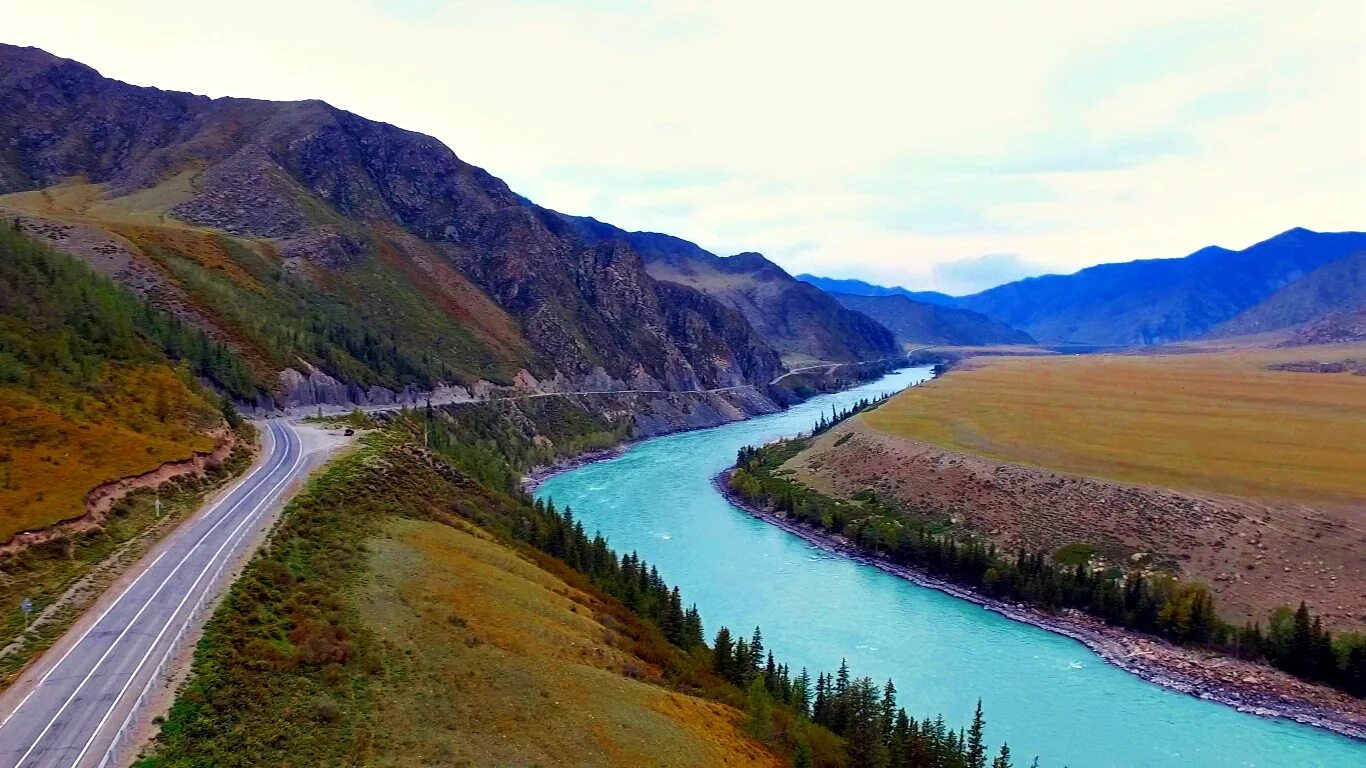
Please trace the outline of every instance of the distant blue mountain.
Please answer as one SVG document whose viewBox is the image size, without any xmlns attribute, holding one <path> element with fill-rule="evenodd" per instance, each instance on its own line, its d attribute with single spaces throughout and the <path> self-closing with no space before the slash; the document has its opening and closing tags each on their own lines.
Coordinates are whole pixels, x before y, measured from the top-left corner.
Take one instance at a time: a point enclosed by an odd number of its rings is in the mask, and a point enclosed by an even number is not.
<svg viewBox="0 0 1366 768">
<path fill-rule="evenodd" d="M 921 302 L 948 307 L 956 307 L 958 301 L 955 297 L 936 291 L 911 291 L 901 287 L 886 287 L 855 279 L 845 279 L 829 278 L 808 274 L 799 274 L 796 279 L 809 283 L 829 293 L 862 296 L 886 296 L 901 295 Z"/>
<path fill-rule="evenodd" d="M 1163 343 L 1199 337 L 1266 300 L 1271 295 L 1329 263 L 1366 250 L 1366 232 L 1319 233 L 1297 227 L 1238 252 L 1211 245 L 1182 258 L 1154 259 L 1094 266 L 1069 275 L 1049 275 L 1023 279 L 957 299 L 957 306 L 974 310 L 1030 334 L 1041 343 L 1068 343 L 1106 345 L 1139 345 Z"/>
</svg>

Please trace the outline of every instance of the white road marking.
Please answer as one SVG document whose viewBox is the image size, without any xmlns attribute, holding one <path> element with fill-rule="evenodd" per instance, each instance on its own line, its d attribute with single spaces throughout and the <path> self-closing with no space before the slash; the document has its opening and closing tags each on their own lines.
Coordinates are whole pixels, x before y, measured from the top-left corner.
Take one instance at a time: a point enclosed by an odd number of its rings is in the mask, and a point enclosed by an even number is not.
<svg viewBox="0 0 1366 768">
<path fill-rule="evenodd" d="M 79 765 L 126 693 L 167 631 L 198 587 L 201 580 L 217 562 L 223 551 L 241 535 L 245 526 L 250 522 L 264 509 L 269 509 L 279 491 L 294 478 L 294 473 L 302 463 L 305 455 L 300 444 L 299 455 L 286 473 L 254 508 L 248 512 L 210 558 L 168 618 L 165 624 L 151 642 L 127 681 L 112 702 L 78 755 L 71 764 L 73 768 Z M 187 625 L 193 618 L 193 611 L 183 622 Z"/>
<path fill-rule="evenodd" d="M 167 552 L 162 552 L 128 586 L 120 596 L 104 610 L 96 620 L 89 625 L 81 635 L 63 654 L 4 719 L 0 721 L 0 727 L 4 726 L 24 705 L 45 682 L 48 678 L 97 625 L 140 580 L 149 573 Z"/>
<path fill-rule="evenodd" d="M 100 614 L 67 649 L 12 711 L 0 723 L 1 728 L 19 711 L 32 695 L 36 692 L 79 645 L 100 623 L 131 591 L 157 564 L 168 552 L 163 550 Z M 240 479 L 214 504 L 201 516 L 207 518 L 228 498 L 239 488 L 265 468 L 267 463 L 264 463 Z M 272 430 L 268 432 L 272 446 L 277 441 Z"/>
<path fill-rule="evenodd" d="M 184 564 L 213 532 L 224 522 L 230 518 L 232 514 L 252 493 L 248 492 L 240 499 L 206 531 L 159 584 L 155 592 L 143 604 L 121 632 L 110 644 L 81 681 L 15 764 L 17 768 L 28 758 L 88 681 L 92 678 L 106 658 L 133 627 L 138 618 L 142 615 Z M 283 465 L 283 459 L 272 468 L 271 473 Z"/>
</svg>

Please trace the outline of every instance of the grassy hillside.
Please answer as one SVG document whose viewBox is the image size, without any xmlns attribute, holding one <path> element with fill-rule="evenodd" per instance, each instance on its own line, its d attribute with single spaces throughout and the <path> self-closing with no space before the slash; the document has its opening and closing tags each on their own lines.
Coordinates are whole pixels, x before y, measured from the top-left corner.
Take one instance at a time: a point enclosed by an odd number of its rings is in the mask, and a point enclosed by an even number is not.
<svg viewBox="0 0 1366 768">
<path fill-rule="evenodd" d="M 357 386 L 433 386 L 436 382 L 467 383 L 480 378 L 508 384 L 520 366 L 538 368 L 514 321 L 422 242 L 392 227 L 379 227 L 361 235 L 375 256 L 326 268 L 308 261 L 285 259 L 274 243 L 190 227 L 172 218 L 167 207 L 177 196 L 160 191 L 183 183 L 179 175 L 153 189 L 120 197 L 104 185 L 68 183 L 44 190 L 0 196 L 0 208 L 41 217 L 30 225 L 36 233 L 50 237 L 54 244 L 94 259 L 104 243 L 84 248 L 61 225 L 66 221 L 90 226 L 124 248 L 121 257 L 151 273 L 152 285 L 137 285 L 152 302 L 204 327 L 247 361 L 255 387 L 238 386 L 235 395 L 247 400 L 267 393 L 278 370 L 309 363 Z M 132 272 L 131 267 L 122 267 L 116 278 Z"/>
<path fill-rule="evenodd" d="M 777 756 L 743 732 L 742 714 L 731 707 L 660 687 L 678 654 L 648 625 L 563 565 L 498 532 L 514 508 L 467 478 L 425 460 L 392 431 L 373 436 L 359 452 L 337 461 L 291 502 L 269 548 L 253 562 L 208 626 L 196 656 L 193 676 L 176 702 L 154 750 L 141 765 L 401 765 L 430 760 L 447 765 L 777 765 Z"/>
<path fill-rule="evenodd" d="M 863 419 L 874 429 L 946 447 L 1071 473 L 1174 488 L 1270 499 L 1358 503 L 1366 498 L 1366 458 L 1358 448 L 1366 439 L 1366 380 L 1347 374 L 1307 374 L 1270 370 L 1264 366 L 1305 358 L 1305 350 L 1290 349 L 1165 356 L 1093 356 L 973 359 L 971 365 L 927 386 L 911 389 Z M 1318 357 L 1361 358 L 1366 347 L 1341 346 L 1316 349 Z"/>
<path fill-rule="evenodd" d="M 21 596 L 32 598 L 40 618 L 27 630 L 18 611 L 0 615 L 0 688 L 25 664 L 53 641 L 117 574 L 181 517 L 196 508 L 204 495 L 249 462 L 250 429 L 241 427 L 233 454 L 200 477 L 185 477 L 159 490 L 160 507 L 146 490 L 114 504 L 103 517 L 48 531 L 56 524 L 86 516 L 88 494 L 97 486 L 210 452 L 231 437 L 218 397 L 201 386 L 203 379 L 226 391 L 250 395 L 257 385 L 243 362 L 220 344 L 96 274 L 74 258 L 53 251 L 7 223 L 0 227 L 0 544 L 11 543 L 18 532 L 39 531 L 0 556 L 0 591 L 6 604 L 15 605 Z"/>
<path fill-rule="evenodd" d="M 42 246 L 11 226 L 0 227 L 0 447 L 0 543 L 21 531 L 41 528 L 83 514 L 85 494 L 100 483 L 151 470 L 162 464 L 212 450 L 216 442 L 208 433 L 222 424 L 217 405 L 195 382 L 195 374 L 221 382 L 250 382 L 240 363 L 198 333 L 154 310 L 71 258 Z"/>
<path fill-rule="evenodd" d="M 371 544 L 370 579 L 358 596 L 362 621 L 397 662 L 376 696 L 376 729 L 391 736 L 376 743 L 373 765 L 407 765 L 418 754 L 452 765 L 677 766 L 778 766 L 783 761 L 746 733 L 743 713 L 731 706 L 674 691 L 652 682 L 661 672 L 629 650 L 630 639 L 616 628 L 622 615 L 596 595 L 564 580 L 524 553 L 508 548 L 478 527 L 393 518 Z"/>
</svg>

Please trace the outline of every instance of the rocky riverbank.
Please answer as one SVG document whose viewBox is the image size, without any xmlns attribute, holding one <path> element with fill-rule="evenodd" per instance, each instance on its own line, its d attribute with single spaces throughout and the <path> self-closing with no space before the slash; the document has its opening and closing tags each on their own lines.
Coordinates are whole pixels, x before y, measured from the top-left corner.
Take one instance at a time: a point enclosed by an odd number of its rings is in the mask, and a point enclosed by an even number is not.
<svg viewBox="0 0 1366 768">
<path fill-rule="evenodd" d="M 1366 740 L 1366 702 L 1331 688 L 1311 684 L 1264 665 L 1176 646 L 1157 638 L 1116 628 L 1076 611 L 1049 613 L 1020 604 L 1006 603 L 867 553 L 846 539 L 803 524 L 774 511 L 754 507 L 728 489 L 729 470 L 714 478 L 714 485 L 732 504 L 753 516 L 781 528 L 822 549 L 864 563 L 923 586 L 966 600 L 1006 617 L 1075 639 L 1088 647 L 1108 663 L 1168 689 L 1220 703 L 1257 716 L 1287 719 L 1328 730 L 1352 738 Z"/>
</svg>

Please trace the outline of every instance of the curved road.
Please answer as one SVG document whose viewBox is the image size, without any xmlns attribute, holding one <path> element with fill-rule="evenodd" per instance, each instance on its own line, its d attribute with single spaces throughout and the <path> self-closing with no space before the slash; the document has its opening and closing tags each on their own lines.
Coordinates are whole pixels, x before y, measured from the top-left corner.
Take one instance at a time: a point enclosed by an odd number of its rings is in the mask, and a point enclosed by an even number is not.
<svg viewBox="0 0 1366 768">
<path fill-rule="evenodd" d="M 106 765 L 121 743 L 125 731 L 136 724 L 137 709 L 167 660 L 179 649 L 181 637 L 206 615 L 199 609 L 223 591 L 229 566 L 251 543 L 283 495 L 307 470 L 301 438 L 292 425 L 283 420 L 269 420 L 263 428 L 263 454 L 253 469 L 217 501 L 180 525 L 129 572 L 121 592 L 113 588 L 91 609 L 90 614 L 0 698 L 0 768 L 71 768 Z"/>
</svg>

